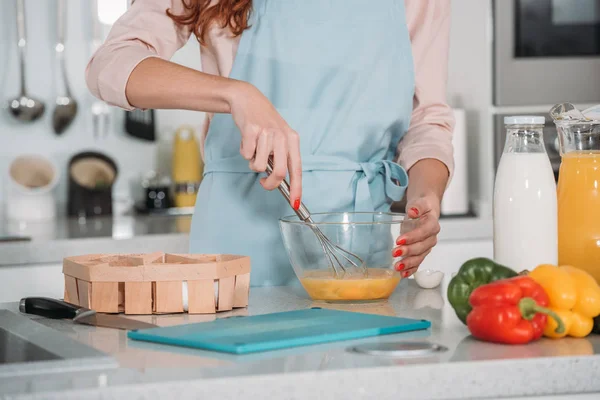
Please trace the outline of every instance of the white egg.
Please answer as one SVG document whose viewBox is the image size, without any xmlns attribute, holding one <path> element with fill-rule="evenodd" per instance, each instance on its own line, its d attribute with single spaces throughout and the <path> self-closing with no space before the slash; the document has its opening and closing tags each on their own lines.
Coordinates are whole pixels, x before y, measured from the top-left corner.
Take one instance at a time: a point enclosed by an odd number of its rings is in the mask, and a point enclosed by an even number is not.
<svg viewBox="0 0 600 400">
<path fill-rule="evenodd" d="M 434 288 L 440 285 L 444 276 L 444 272 L 427 269 L 425 270 L 419 270 L 413 275 L 416 282 L 421 288 L 430 289 Z"/>
</svg>

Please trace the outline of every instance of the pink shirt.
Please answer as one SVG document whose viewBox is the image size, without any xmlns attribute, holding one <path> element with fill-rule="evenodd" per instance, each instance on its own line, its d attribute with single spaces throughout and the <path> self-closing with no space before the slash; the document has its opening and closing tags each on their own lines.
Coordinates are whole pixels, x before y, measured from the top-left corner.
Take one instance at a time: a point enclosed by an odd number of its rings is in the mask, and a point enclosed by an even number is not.
<svg viewBox="0 0 600 400">
<path fill-rule="evenodd" d="M 438 159 L 446 165 L 452 175 L 454 168 L 452 138 L 454 123 L 453 111 L 446 102 L 446 88 L 450 22 L 450 0 L 405 0 L 407 21 L 412 47 L 415 71 L 415 90 L 410 128 L 398 146 L 398 163 L 407 170 L 417 161 L 427 158 Z M 144 0 L 134 2 L 130 9 L 114 24 L 104 44 L 99 48 L 90 61 L 86 70 L 87 85 L 94 95 L 112 105 L 129 110 L 133 109 L 125 94 L 126 85 L 130 74 L 139 62 L 149 57 L 171 58 L 175 52 L 186 44 L 192 34 L 189 29 L 177 26 L 164 11 L 169 8 L 176 14 L 183 14 L 182 0 Z M 205 47 L 200 45 L 202 72 L 228 77 L 231 70 L 240 37 L 233 38 L 228 31 L 213 26 L 207 34 Z M 201 134 L 203 144 L 212 115 L 208 114 Z"/>
</svg>

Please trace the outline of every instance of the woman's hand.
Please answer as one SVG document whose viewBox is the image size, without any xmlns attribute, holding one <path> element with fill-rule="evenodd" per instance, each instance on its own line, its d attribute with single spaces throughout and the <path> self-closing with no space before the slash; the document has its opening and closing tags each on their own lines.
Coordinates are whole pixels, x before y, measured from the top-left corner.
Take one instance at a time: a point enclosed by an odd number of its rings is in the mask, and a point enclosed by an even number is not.
<svg viewBox="0 0 600 400">
<path fill-rule="evenodd" d="M 437 243 L 437 235 L 440 231 L 439 219 L 440 211 L 440 199 L 436 194 L 432 193 L 410 200 L 407 204 L 407 214 L 410 219 L 419 218 L 413 223 L 407 223 L 412 229 L 405 233 L 400 235 L 395 243 L 399 245 L 393 249 L 393 257 L 402 257 L 402 259 L 396 262 L 394 266 L 396 270 L 401 272 L 402 277 L 406 278 L 413 274 L 418 268 L 426 257 Z"/>
<path fill-rule="evenodd" d="M 302 174 L 299 139 L 298 134 L 290 128 L 267 98 L 254 86 L 246 82 L 204 73 L 157 57 L 149 57 L 138 64 L 131 74 L 126 87 L 126 96 L 129 103 L 137 108 L 172 109 L 181 109 L 214 113 L 231 113 L 234 121 L 240 130 L 242 138 L 240 151 L 243 157 L 248 160 L 252 170 L 263 173 L 266 169 L 268 157 L 273 154 L 274 170 L 270 176 L 261 180 L 262 186 L 269 191 L 277 188 L 289 171 L 290 179 L 291 203 L 298 208 L 301 200 L 302 184 Z"/>
<path fill-rule="evenodd" d="M 445 164 L 435 159 L 423 159 L 414 164 L 409 170 L 409 184 L 407 192 L 407 199 L 406 214 L 412 221 L 402 224 L 401 233 L 396 242 L 397 246 L 393 250 L 393 257 L 402 257 L 394 265 L 395 269 L 401 272 L 403 278 L 409 277 L 417 270 L 425 258 L 437 243 L 437 236 L 440 231 L 439 219 L 440 215 L 441 200 L 448 181 L 448 170 Z"/>
<path fill-rule="evenodd" d="M 285 178 L 289 170 L 290 180 L 290 199 L 292 207 L 297 210 L 301 202 L 302 186 L 302 173 L 299 137 L 297 133 L 292 129 L 288 125 L 268 99 L 253 85 L 243 82 L 239 82 L 232 96 L 231 105 L 231 113 L 234 121 L 240 130 L 242 138 L 240 152 L 243 157 L 248 160 L 250 169 L 256 172 L 265 172 L 269 156 L 273 156 L 274 167 L 271 175 L 261 179 L 261 185 L 267 190 L 276 189 Z"/>
</svg>

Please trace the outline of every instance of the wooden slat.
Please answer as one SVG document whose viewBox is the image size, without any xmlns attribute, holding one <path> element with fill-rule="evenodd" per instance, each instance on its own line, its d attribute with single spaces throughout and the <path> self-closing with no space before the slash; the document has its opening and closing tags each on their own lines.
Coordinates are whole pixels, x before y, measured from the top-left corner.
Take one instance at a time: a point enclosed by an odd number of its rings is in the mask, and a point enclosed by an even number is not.
<svg viewBox="0 0 600 400">
<path fill-rule="evenodd" d="M 153 309 L 152 298 L 152 282 L 125 282 L 125 314 L 151 314 Z"/>
<path fill-rule="evenodd" d="M 91 308 L 97 312 L 110 313 L 119 313 L 119 303 L 118 282 L 92 282 L 92 287 Z"/>
<path fill-rule="evenodd" d="M 159 263 L 164 263 L 165 261 L 165 253 L 163 252 L 153 252 L 155 253 L 150 253 L 143 255 L 144 264 Z"/>
<path fill-rule="evenodd" d="M 141 282 L 164 281 L 190 281 L 225 278 L 250 273 L 250 258 L 243 256 L 219 255 L 176 255 L 166 254 L 163 259 L 162 253 L 158 252 L 147 255 L 100 255 L 72 257 L 63 259 L 63 274 L 90 282 Z M 169 262 L 164 263 L 158 262 L 162 259 Z M 145 265 L 138 265 L 143 261 Z"/>
<path fill-rule="evenodd" d="M 144 280 L 157 281 L 173 281 L 177 280 L 186 281 L 190 281 L 214 279 L 226 278 L 244 274 L 250 273 L 250 260 L 248 256 L 243 258 L 235 259 L 228 261 L 199 263 L 197 264 L 154 264 L 142 266 Z"/>
<path fill-rule="evenodd" d="M 232 310 L 234 302 L 234 292 L 235 276 L 231 277 L 219 279 L 218 286 L 218 296 L 217 311 L 227 311 Z"/>
<path fill-rule="evenodd" d="M 71 276 L 66 275 L 64 276 L 65 282 L 65 301 L 72 304 L 78 305 L 80 304 L 79 299 L 77 284 L 77 279 Z"/>
<path fill-rule="evenodd" d="M 118 285 L 118 309 L 120 313 L 123 313 L 125 309 L 125 286 L 124 282 L 119 282 Z"/>
<path fill-rule="evenodd" d="M 176 254 L 166 253 L 164 258 L 164 262 L 168 264 L 188 264 L 211 263 L 216 262 L 217 260 L 216 256 L 212 255 L 203 255 L 195 256 L 188 254 Z"/>
<path fill-rule="evenodd" d="M 236 275 L 240 275 L 250 273 L 251 269 L 251 262 L 250 257 L 232 256 L 222 255 L 217 258 L 218 262 L 217 274 L 217 278 L 232 277 Z"/>
<path fill-rule="evenodd" d="M 235 308 L 244 307 L 248 306 L 249 291 L 250 283 L 250 274 L 244 274 L 242 275 L 238 275 L 235 277 L 234 298 L 233 307 Z"/>
<path fill-rule="evenodd" d="M 213 279 L 188 281 L 188 313 L 192 314 L 215 313 L 216 309 L 215 308 L 214 281 Z"/>
<path fill-rule="evenodd" d="M 79 305 L 86 308 L 91 308 L 91 300 L 92 290 L 91 283 L 77 278 L 77 284 L 79 300 Z"/>
<path fill-rule="evenodd" d="M 110 266 L 107 264 L 99 264 L 91 266 L 85 268 L 66 259 L 63 262 L 63 272 L 64 274 L 88 281 L 99 282 L 97 281 L 108 282 L 144 281 L 143 271 L 143 266 Z"/>
<path fill-rule="evenodd" d="M 182 282 L 174 281 L 168 282 L 154 282 L 154 312 L 159 313 L 176 313 L 183 312 L 182 287 Z"/>
</svg>

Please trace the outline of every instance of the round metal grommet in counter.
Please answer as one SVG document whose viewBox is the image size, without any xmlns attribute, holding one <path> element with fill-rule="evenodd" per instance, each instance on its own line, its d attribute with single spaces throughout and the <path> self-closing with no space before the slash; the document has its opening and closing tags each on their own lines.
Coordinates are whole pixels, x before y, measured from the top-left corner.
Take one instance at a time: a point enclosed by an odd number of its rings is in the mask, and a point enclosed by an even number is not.
<svg viewBox="0 0 600 400">
<path fill-rule="evenodd" d="M 435 343 L 425 342 L 384 342 L 382 343 L 370 343 L 353 346 L 347 349 L 350 352 L 369 355 L 401 358 L 422 357 L 426 357 L 435 355 L 439 353 L 447 351 L 447 347 Z"/>
</svg>

